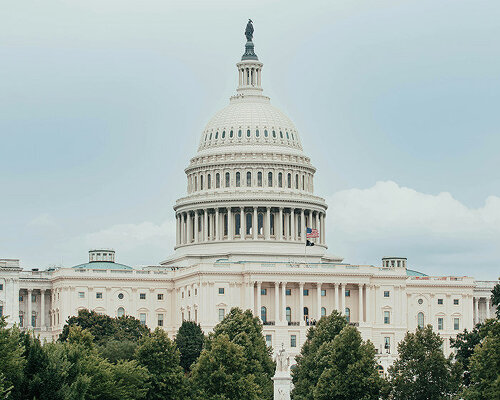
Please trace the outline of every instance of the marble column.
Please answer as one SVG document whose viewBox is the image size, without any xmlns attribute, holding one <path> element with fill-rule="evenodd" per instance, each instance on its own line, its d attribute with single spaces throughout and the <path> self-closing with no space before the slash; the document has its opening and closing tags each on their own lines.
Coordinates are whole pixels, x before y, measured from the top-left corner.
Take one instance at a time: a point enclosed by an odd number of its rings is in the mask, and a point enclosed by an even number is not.
<svg viewBox="0 0 500 400">
<path fill-rule="evenodd" d="M 33 328 L 32 323 L 32 289 L 28 289 L 27 292 L 28 293 L 27 298 L 28 306 L 27 315 L 28 319 L 27 324 L 26 326 L 29 328 Z"/>
<path fill-rule="evenodd" d="M 279 211 L 278 222 L 277 227 L 278 225 L 277 239 L 281 241 L 282 239 L 283 241 L 283 208 L 281 207 L 279 207 Z"/>
<path fill-rule="evenodd" d="M 343 283 L 341 285 L 341 314 L 344 315 L 345 315 L 345 299 L 346 289 L 346 285 L 347 284 Z"/>
<path fill-rule="evenodd" d="M 41 295 L 40 302 L 41 300 L 40 313 L 40 326 L 42 329 L 43 330 L 45 326 L 45 289 L 41 289 Z"/>
<path fill-rule="evenodd" d="M 246 232 L 246 215 L 245 217 L 244 207 L 240 207 L 240 236 L 241 240 L 245 240 Z"/>
<path fill-rule="evenodd" d="M 279 297 L 279 282 L 275 282 L 274 284 L 275 288 L 275 294 L 274 298 L 275 302 L 275 308 L 274 306 L 275 312 L 274 311 L 275 316 L 275 324 L 278 325 L 281 319 L 280 316 Z"/>
<path fill-rule="evenodd" d="M 257 207 L 253 207 L 253 221 L 252 226 L 253 240 L 256 240 L 258 236 L 258 211 Z"/>
<path fill-rule="evenodd" d="M 259 319 L 263 322 L 261 319 L 261 286 L 262 282 L 258 281 L 257 284 L 257 315 Z"/>
<path fill-rule="evenodd" d="M 300 213 L 301 218 L 301 222 L 300 223 L 301 227 L 300 232 L 300 238 L 301 242 L 305 243 L 306 239 L 305 226 L 305 218 L 304 209 L 301 209 L 301 215 Z"/>
<path fill-rule="evenodd" d="M 487 319 L 491 318 L 490 305 L 490 298 L 486 297 L 486 317 Z"/>
<path fill-rule="evenodd" d="M 474 298 L 474 324 L 480 323 L 479 322 L 479 298 L 475 297 Z"/>
<path fill-rule="evenodd" d="M 334 305 L 335 309 L 339 312 L 341 312 L 340 308 L 339 297 L 339 284 L 337 283 L 335 283 L 334 296 L 334 301 L 335 299 Z"/>
<path fill-rule="evenodd" d="M 231 207 L 228 207 L 227 209 L 227 213 L 228 235 L 228 240 L 233 240 L 234 236 L 234 228 L 233 224 L 232 211 Z"/>
<path fill-rule="evenodd" d="M 305 283 L 301 282 L 299 284 L 299 301 L 300 309 L 299 313 L 300 319 L 300 326 L 305 326 L 304 315 L 304 284 Z"/>
<path fill-rule="evenodd" d="M 265 238 L 266 240 L 270 240 L 270 207 L 266 207 L 266 221 L 265 234 Z"/>
<path fill-rule="evenodd" d="M 372 285 L 368 284 L 366 286 L 366 294 L 365 299 L 366 309 L 366 313 L 365 317 L 367 324 L 370 324 L 371 322 L 372 317 L 371 314 L 371 286 Z"/>
<path fill-rule="evenodd" d="M 194 214 L 194 239 L 195 243 L 198 243 L 199 241 L 199 226 L 198 211 L 195 211 Z"/>
<path fill-rule="evenodd" d="M 286 282 L 282 282 L 281 284 L 282 296 L 282 321 L 284 325 L 287 325 L 286 314 Z"/>
<path fill-rule="evenodd" d="M 191 243 L 192 239 L 192 227 L 191 215 L 189 211 L 187 214 L 187 243 Z"/>
<path fill-rule="evenodd" d="M 204 209 L 204 224 L 203 222 L 204 241 L 208 241 L 208 209 Z"/>
<path fill-rule="evenodd" d="M 215 210 L 215 225 L 214 223 L 215 229 L 215 240 L 220 240 L 220 220 L 219 209 L 218 206 Z"/>
<path fill-rule="evenodd" d="M 316 289 L 317 299 L 317 321 L 319 321 L 321 317 L 321 288 L 322 284 L 318 282 L 316 285 L 317 291 Z"/>
<path fill-rule="evenodd" d="M 364 306 L 363 299 L 363 288 L 364 284 L 360 284 L 358 285 L 359 291 L 358 299 L 359 315 L 359 320 L 360 326 L 363 321 L 364 323 L 364 314 L 363 310 Z"/>
<path fill-rule="evenodd" d="M 295 213 L 293 208 L 291 208 L 290 215 L 290 239 L 293 241 L 295 241 Z"/>
</svg>

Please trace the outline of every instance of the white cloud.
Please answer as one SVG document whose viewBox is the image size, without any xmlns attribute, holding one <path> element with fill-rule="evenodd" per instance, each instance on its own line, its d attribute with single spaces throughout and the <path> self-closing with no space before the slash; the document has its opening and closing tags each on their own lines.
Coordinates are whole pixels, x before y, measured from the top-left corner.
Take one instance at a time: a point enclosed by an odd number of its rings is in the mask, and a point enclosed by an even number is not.
<svg viewBox="0 0 500 400">
<path fill-rule="evenodd" d="M 352 189 L 340 191 L 327 198 L 328 206 L 328 241 L 331 252 L 346 257 L 347 262 L 379 264 L 382 256 L 389 255 L 408 256 L 410 265 L 416 265 L 425 272 L 439 274 L 474 275 L 478 272 L 483 277 L 494 279 L 500 271 L 500 259 L 498 251 L 500 244 L 500 197 L 488 196 L 483 207 L 476 209 L 468 208 L 446 192 L 435 195 L 421 193 L 409 188 L 402 187 L 391 181 L 376 183 L 373 187 L 366 189 Z"/>
</svg>

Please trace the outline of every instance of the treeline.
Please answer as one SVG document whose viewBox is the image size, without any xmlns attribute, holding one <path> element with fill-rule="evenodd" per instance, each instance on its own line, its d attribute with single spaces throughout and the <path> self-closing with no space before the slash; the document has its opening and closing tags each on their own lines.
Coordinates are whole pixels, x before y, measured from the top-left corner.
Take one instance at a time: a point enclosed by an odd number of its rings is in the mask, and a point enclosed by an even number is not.
<svg viewBox="0 0 500 400">
<path fill-rule="evenodd" d="M 16 327 L 7 329 L 4 319 L 0 319 L 0 399 L 52 400 L 95 399 L 103 400 L 124 399 L 271 400 L 273 396 L 273 378 L 275 366 L 262 334 L 262 324 L 251 312 L 234 308 L 209 336 L 204 336 L 200 326 L 193 322 L 184 321 L 173 341 L 160 328 L 152 332 L 133 317 L 113 318 L 84 310 L 68 320 L 58 341 L 54 343 L 43 343 L 31 334 L 22 332 Z M 477 400 L 500 399 L 500 286 L 496 285 L 492 295 L 493 302 L 497 307 L 497 317 L 460 334 L 452 343 L 456 357 L 445 357 L 442 350 L 442 338 L 429 326 L 407 334 L 398 345 L 398 358 L 383 377 L 379 372 L 375 348 L 371 342 L 363 340 L 357 328 L 348 324 L 346 318 L 335 311 L 329 316 L 321 318 L 307 333 L 307 339 L 292 371 L 294 400 L 379 400 L 430 400 L 453 399 Z"/>
</svg>

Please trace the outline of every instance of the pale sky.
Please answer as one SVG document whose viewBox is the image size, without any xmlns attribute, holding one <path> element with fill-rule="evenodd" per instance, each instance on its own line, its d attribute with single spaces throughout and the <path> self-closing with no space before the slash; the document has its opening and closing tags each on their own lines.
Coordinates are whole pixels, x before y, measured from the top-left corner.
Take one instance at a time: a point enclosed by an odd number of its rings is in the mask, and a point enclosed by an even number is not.
<svg viewBox="0 0 500 400">
<path fill-rule="evenodd" d="M 196 151 L 201 132 L 212 115 L 227 104 L 237 85 L 236 65 L 244 50 L 244 28 L 249 17 L 254 21 L 255 50 L 263 64 L 263 92 L 296 123 L 305 151 L 318 169 L 314 191 L 328 201 L 327 250 L 351 263 L 380 265 L 382 256 L 407 256 L 410 267 L 431 275 L 470 275 L 480 279 L 496 279 L 500 274 L 500 27 L 499 0 L 311 1 L 134 1 L 118 0 L 0 1 L 0 258 L 19 258 L 25 268 L 85 263 L 91 247 L 111 247 L 117 251 L 117 261 L 130 265 L 156 264 L 171 255 L 175 239 L 173 203 L 186 192 L 184 169 Z"/>
</svg>

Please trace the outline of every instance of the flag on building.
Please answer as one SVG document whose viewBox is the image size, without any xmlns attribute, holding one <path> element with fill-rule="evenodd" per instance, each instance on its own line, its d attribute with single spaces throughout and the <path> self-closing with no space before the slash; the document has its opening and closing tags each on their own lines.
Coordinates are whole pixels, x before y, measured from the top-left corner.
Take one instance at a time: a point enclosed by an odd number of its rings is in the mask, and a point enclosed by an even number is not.
<svg viewBox="0 0 500 400">
<path fill-rule="evenodd" d="M 319 233 L 317 229 L 307 228 L 306 231 L 306 238 L 319 238 Z"/>
</svg>

